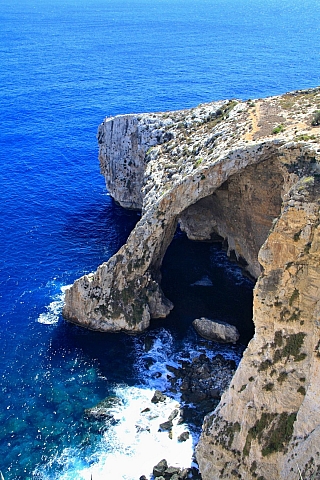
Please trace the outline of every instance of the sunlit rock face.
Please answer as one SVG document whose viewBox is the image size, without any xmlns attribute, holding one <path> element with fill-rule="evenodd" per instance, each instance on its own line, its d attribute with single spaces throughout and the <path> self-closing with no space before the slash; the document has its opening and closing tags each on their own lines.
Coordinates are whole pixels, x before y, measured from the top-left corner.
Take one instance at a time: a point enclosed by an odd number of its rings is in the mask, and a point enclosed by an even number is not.
<svg viewBox="0 0 320 480">
<path fill-rule="evenodd" d="M 319 211 L 320 181 L 311 176 L 303 178 L 295 184 L 285 197 L 281 213 L 259 254 L 259 259 L 264 271 L 258 279 L 254 292 L 254 313 L 255 335 L 249 344 L 228 391 L 223 395 L 219 407 L 205 419 L 202 436 L 196 452 L 204 479 L 231 478 L 235 471 L 242 478 L 288 479 L 298 477 L 298 466 L 304 474 L 302 478 L 311 478 L 311 474 L 318 470 L 320 464 L 318 452 L 320 428 L 319 422 L 320 406 L 318 391 L 320 372 L 319 338 L 320 332 L 320 225 Z"/>
<path fill-rule="evenodd" d="M 281 196 L 284 181 L 281 166 L 277 158 L 270 158 L 255 165 L 251 165 L 230 177 L 211 195 L 200 200 L 186 209 L 180 216 L 180 226 L 187 234 L 190 239 L 197 240 L 209 240 L 217 234 L 227 240 L 229 253 L 235 253 L 237 258 L 256 279 L 262 271 L 258 258 L 258 252 L 266 239 L 273 222 L 279 215 L 282 201 Z"/>
<path fill-rule="evenodd" d="M 223 101 L 202 105 L 190 110 L 109 118 L 99 127 L 100 163 L 109 190 L 114 199 L 124 207 L 142 209 L 142 216 L 123 247 L 94 273 L 80 278 L 66 293 L 64 316 L 69 320 L 95 330 L 138 332 L 148 327 L 151 318 L 167 316 L 173 306 L 161 291 L 161 262 L 178 224 L 191 239 L 208 240 L 218 237 L 228 245 L 228 249 L 257 280 L 254 297 L 255 335 L 248 347 L 231 385 L 214 413 L 207 417 L 196 455 L 204 479 L 231 478 L 264 478 L 268 480 L 291 477 L 298 464 L 305 477 L 315 471 L 320 462 L 317 456 L 319 401 L 316 390 L 319 383 L 319 246 L 318 231 L 319 219 L 320 131 L 312 123 L 320 98 L 319 88 L 249 102 Z"/>
<path fill-rule="evenodd" d="M 145 155 L 149 148 L 153 147 L 170 139 L 170 135 L 166 131 L 167 121 L 163 120 L 158 115 L 121 115 L 116 117 L 108 118 L 99 126 L 97 136 L 99 147 L 99 156 L 101 172 L 105 178 L 107 189 L 120 205 L 125 208 L 136 209 L 141 209 L 143 201 L 141 190 L 143 183 L 146 164 L 146 157 Z"/>
</svg>

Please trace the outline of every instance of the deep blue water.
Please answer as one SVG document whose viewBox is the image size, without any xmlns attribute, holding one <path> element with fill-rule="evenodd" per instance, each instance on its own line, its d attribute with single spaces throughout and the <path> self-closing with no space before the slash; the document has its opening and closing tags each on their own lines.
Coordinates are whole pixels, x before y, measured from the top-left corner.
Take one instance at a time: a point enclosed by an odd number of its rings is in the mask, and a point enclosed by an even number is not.
<svg viewBox="0 0 320 480">
<path fill-rule="evenodd" d="M 6 480 L 40 478 L 89 479 L 93 470 L 95 478 L 137 478 L 126 473 L 124 454 L 115 467 L 108 467 L 121 449 L 115 439 L 120 433 L 109 431 L 104 436 L 85 423 L 82 412 L 116 390 L 120 397 L 141 400 L 136 388 L 160 386 L 142 365 L 144 337 L 113 336 L 88 332 L 65 323 L 59 314 L 63 287 L 111 256 L 124 241 L 138 218 L 136 213 L 124 211 L 113 203 L 99 174 L 95 134 L 98 125 L 106 115 L 183 108 L 222 98 L 254 98 L 320 85 L 320 3 L 316 0 L 155 0 L 2 0 L 0 7 L 0 140 L 1 246 L 0 269 L 1 354 L 0 361 L 1 394 L 0 399 L 0 468 Z M 199 253 L 202 247 L 188 247 L 196 250 L 189 284 L 202 275 L 218 276 L 227 287 L 219 296 L 236 297 L 232 311 L 228 301 L 220 303 L 215 315 L 242 324 L 242 336 L 246 342 L 250 325 L 246 323 L 251 307 L 243 312 L 239 305 L 250 304 L 251 288 L 234 267 L 228 264 L 222 252 L 213 248 Z M 161 348 L 153 350 L 159 369 L 185 346 L 195 349 L 202 346 L 188 326 L 190 310 L 183 304 L 176 309 L 170 328 L 165 321 L 152 326 Z M 170 293 L 170 278 L 186 275 L 180 264 L 171 274 L 166 272 Z M 198 271 L 202 254 L 210 257 L 208 272 Z M 200 308 L 206 311 L 213 306 L 200 295 Z M 141 464 L 141 474 L 148 473 Z"/>
</svg>

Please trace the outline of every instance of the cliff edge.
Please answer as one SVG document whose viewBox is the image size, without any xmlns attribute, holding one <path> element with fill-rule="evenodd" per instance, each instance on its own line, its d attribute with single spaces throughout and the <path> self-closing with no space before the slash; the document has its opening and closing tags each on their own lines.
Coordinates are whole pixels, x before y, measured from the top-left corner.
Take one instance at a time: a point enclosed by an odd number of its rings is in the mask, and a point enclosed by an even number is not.
<svg viewBox="0 0 320 480">
<path fill-rule="evenodd" d="M 191 239 L 208 240 L 218 237 L 228 243 L 228 248 L 257 280 L 254 292 L 253 316 L 255 332 L 229 388 L 215 411 L 206 417 L 197 451 L 197 457 L 204 480 L 223 478 L 259 478 L 263 480 L 299 478 L 299 470 L 304 478 L 320 472 L 319 443 L 320 428 L 319 421 L 320 400 L 317 391 L 320 379 L 320 265 L 319 261 L 320 141 L 320 88 L 252 101 L 222 101 L 204 104 L 192 109 L 174 112 L 119 116 L 105 119 L 98 131 L 100 165 L 109 191 L 115 200 L 124 207 L 142 210 L 142 216 L 123 247 L 94 273 L 80 278 L 67 290 L 63 314 L 66 319 L 94 330 L 138 332 L 148 327 L 151 318 L 166 317 L 173 306 L 161 291 L 161 263 L 178 225 Z"/>
</svg>

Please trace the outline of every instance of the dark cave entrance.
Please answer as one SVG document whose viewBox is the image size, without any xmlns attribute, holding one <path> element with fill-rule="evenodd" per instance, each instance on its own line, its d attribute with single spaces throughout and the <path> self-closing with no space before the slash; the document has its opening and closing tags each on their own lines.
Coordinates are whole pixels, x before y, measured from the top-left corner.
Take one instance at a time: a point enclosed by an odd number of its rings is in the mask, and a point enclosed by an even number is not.
<svg viewBox="0 0 320 480">
<path fill-rule="evenodd" d="M 253 314 L 253 293 L 254 281 L 246 275 L 244 268 L 257 279 L 262 270 L 258 260 L 259 250 L 267 238 L 274 221 L 279 215 L 281 211 L 284 178 L 277 157 L 264 160 L 259 163 L 249 166 L 230 177 L 210 195 L 202 198 L 182 211 L 177 220 L 182 230 L 178 229 L 164 256 L 161 269 L 162 277 L 161 285 L 165 296 L 173 302 L 174 308 L 166 320 L 178 332 L 188 329 L 195 318 L 204 317 L 227 322 L 237 327 L 240 334 L 239 344 L 247 345 L 254 333 Z M 227 257 L 226 241 L 231 258 Z"/>
<path fill-rule="evenodd" d="M 166 297 L 173 302 L 174 308 L 166 319 L 156 322 L 172 328 L 178 336 L 183 336 L 190 327 L 193 320 L 203 316 L 211 319 L 224 321 L 236 326 L 240 334 L 239 342 L 244 345 L 248 344 L 254 333 L 254 326 L 252 318 L 253 291 L 254 283 L 252 279 L 248 278 L 239 264 L 229 258 L 221 243 L 214 243 L 194 241 L 189 240 L 185 234 L 178 231 L 167 250 L 162 265 L 162 279 L 161 286 Z"/>
</svg>

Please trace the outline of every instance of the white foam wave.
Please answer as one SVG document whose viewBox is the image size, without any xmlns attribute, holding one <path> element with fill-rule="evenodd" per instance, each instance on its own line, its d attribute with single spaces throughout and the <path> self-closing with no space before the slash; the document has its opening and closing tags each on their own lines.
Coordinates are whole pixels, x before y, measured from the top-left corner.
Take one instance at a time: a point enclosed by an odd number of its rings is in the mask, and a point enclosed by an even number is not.
<svg viewBox="0 0 320 480">
<path fill-rule="evenodd" d="M 197 281 L 190 285 L 193 286 L 204 286 L 209 287 L 213 286 L 213 284 L 211 280 L 208 275 L 206 275 L 201 278 L 201 279 Z"/>
<path fill-rule="evenodd" d="M 121 386 L 115 389 L 115 395 L 123 401 L 111 409 L 115 422 L 107 428 L 97 449 L 91 457 L 85 459 L 86 463 L 92 465 L 84 467 L 84 460 L 79 459 L 79 453 L 71 449 L 65 449 L 62 455 L 53 462 L 65 466 L 58 476 L 52 476 L 46 472 L 49 466 L 47 465 L 37 471 L 37 477 L 44 480 L 56 478 L 63 480 L 92 480 L 104 480 L 108 478 L 115 480 L 135 480 L 141 476 L 151 477 L 153 466 L 165 457 L 169 465 L 180 467 L 189 467 L 193 464 L 192 459 L 194 444 L 191 431 L 189 438 L 183 442 L 179 442 L 178 438 L 181 433 L 187 430 L 186 424 L 178 424 L 178 415 L 173 421 L 172 433 L 169 437 L 169 431 L 159 431 L 159 425 L 168 420 L 169 415 L 175 410 L 179 408 L 177 401 L 167 397 L 164 402 L 152 403 L 153 390 L 145 388 Z"/>
<path fill-rule="evenodd" d="M 169 386 L 168 378 L 171 374 L 167 368 L 167 365 L 178 367 L 174 359 L 174 341 L 170 332 L 165 329 L 160 329 L 157 333 L 156 339 L 147 334 L 144 338 L 144 341 L 137 337 L 136 342 L 136 356 L 135 367 L 143 383 L 150 389 L 158 389 L 164 392 Z"/>
<path fill-rule="evenodd" d="M 53 297 L 53 301 L 45 307 L 46 311 L 40 314 L 38 318 L 36 322 L 48 325 L 53 325 L 58 323 L 59 317 L 61 314 L 64 302 L 65 292 L 68 286 L 62 286 L 60 289 L 61 291 Z"/>
<path fill-rule="evenodd" d="M 232 261 L 226 257 L 225 252 L 220 250 L 212 249 L 210 257 L 212 263 L 216 266 L 222 268 L 226 276 L 232 279 L 236 285 L 244 285 L 246 284 L 251 287 L 252 283 L 250 279 L 244 275 L 243 270 L 237 263 Z"/>
</svg>

